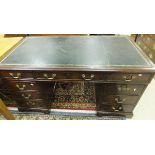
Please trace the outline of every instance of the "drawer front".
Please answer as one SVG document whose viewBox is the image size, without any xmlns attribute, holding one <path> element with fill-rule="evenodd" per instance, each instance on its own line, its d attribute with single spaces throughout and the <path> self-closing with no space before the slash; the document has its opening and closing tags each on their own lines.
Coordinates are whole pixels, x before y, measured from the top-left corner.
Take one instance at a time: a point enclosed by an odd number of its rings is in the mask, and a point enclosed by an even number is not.
<svg viewBox="0 0 155 155">
<path fill-rule="evenodd" d="M 41 99 L 36 99 L 38 100 L 30 100 L 26 101 L 20 100 L 17 101 L 18 107 L 25 107 L 29 109 L 32 108 L 40 109 L 41 108 L 49 109 L 49 104 L 45 101 Z"/>
<path fill-rule="evenodd" d="M 118 95 L 108 95 L 103 97 L 103 102 L 102 100 L 101 104 L 111 104 L 115 105 L 118 104 L 116 105 L 120 104 L 124 104 L 135 105 L 139 99 L 139 96 L 132 96 Z"/>
<path fill-rule="evenodd" d="M 32 100 L 33 98 L 33 100 L 36 99 L 42 99 L 48 101 L 52 102 L 51 101 L 53 100 L 54 96 L 53 92 L 49 92 L 47 91 L 43 92 L 33 91 L 27 91 L 23 92 L 15 92 L 13 95 L 15 100 L 19 100 L 20 99 L 24 101 Z"/>
<path fill-rule="evenodd" d="M 121 113 L 119 112 L 123 113 L 123 112 L 127 113 L 131 113 L 134 109 L 135 106 L 131 105 L 116 105 L 118 106 L 114 105 L 103 105 L 99 107 L 98 110 L 99 111 L 106 112 L 110 112 Z"/>
<path fill-rule="evenodd" d="M 48 92 L 52 92 L 54 88 L 55 82 L 49 81 L 36 81 L 26 80 L 28 81 L 24 80 L 17 80 L 19 81 L 15 80 L 16 81 L 7 80 L 6 82 L 6 86 L 10 91 L 10 89 L 14 91 L 35 91 Z"/>
<path fill-rule="evenodd" d="M 153 75 L 147 74 L 140 74 L 142 73 L 138 74 L 134 74 L 130 73 L 131 74 L 115 73 L 110 73 L 106 76 L 106 80 L 109 82 L 118 82 L 133 83 L 138 83 L 136 84 L 141 83 L 148 83 L 150 80 L 152 76 Z"/>
<path fill-rule="evenodd" d="M 84 81 L 103 80 L 103 76 L 104 78 L 103 74 L 96 72 L 36 72 L 35 74 L 35 78 L 39 80 L 66 80 L 64 81 L 69 80 L 78 80 L 82 81 L 80 80 Z"/>
<path fill-rule="evenodd" d="M 33 90 L 37 90 L 38 88 L 35 82 L 27 81 L 16 81 L 18 82 L 14 81 L 7 81 L 8 84 L 11 89 L 16 91 L 20 91 Z"/>
<path fill-rule="evenodd" d="M 42 99 L 46 98 L 46 95 L 44 93 L 36 92 L 38 91 L 34 91 L 32 92 L 18 92 L 14 93 L 14 97 L 17 99 L 29 100 L 34 99 Z"/>
<path fill-rule="evenodd" d="M 135 85 L 119 84 L 104 84 L 103 86 L 101 85 L 102 92 L 104 92 L 104 95 L 141 95 L 146 86 L 144 85 Z"/>
<path fill-rule="evenodd" d="M 26 71 L 3 71 L 2 70 L 1 75 L 3 78 L 8 78 L 13 80 L 28 79 L 33 79 L 33 75 L 32 72 Z"/>
</svg>

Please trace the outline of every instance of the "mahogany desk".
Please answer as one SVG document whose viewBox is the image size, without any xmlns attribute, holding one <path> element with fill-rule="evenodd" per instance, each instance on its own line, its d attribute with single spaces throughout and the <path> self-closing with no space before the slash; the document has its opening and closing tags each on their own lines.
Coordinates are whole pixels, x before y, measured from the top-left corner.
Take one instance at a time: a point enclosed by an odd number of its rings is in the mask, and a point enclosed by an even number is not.
<svg viewBox="0 0 155 155">
<path fill-rule="evenodd" d="M 71 36 L 67 37 L 63 36 L 61 37 L 28 37 L 23 40 L 22 43 L 12 50 L 10 52 L 0 63 L 0 74 L 2 82 L 4 84 L 4 89 L 2 91 L 7 87 L 6 94 L 8 90 L 12 97 L 17 103 L 19 111 L 40 111 L 48 113 L 50 108 L 50 104 L 53 100 L 55 87 L 58 81 L 67 82 L 71 81 L 92 82 L 95 84 L 96 95 L 97 115 L 101 116 L 104 115 L 124 115 L 128 117 L 132 117 L 134 108 L 153 77 L 155 70 L 153 63 L 150 60 L 136 44 L 131 41 L 128 37 L 120 36 Z"/>
</svg>

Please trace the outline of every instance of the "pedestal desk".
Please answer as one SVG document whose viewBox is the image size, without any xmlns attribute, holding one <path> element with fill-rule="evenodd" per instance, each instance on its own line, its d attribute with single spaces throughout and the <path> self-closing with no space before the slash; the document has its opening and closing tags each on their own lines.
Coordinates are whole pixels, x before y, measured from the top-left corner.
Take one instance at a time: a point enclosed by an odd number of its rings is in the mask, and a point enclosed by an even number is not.
<svg viewBox="0 0 155 155">
<path fill-rule="evenodd" d="M 86 83 L 89 82 L 94 83 L 96 96 L 97 114 L 98 116 L 109 115 L 123 115 L 128 117 L 132 117 L 134 109 L 147 86 L 150 82 L 155 72 L 154 65 L 138 46 L 127 37 L 125 36 L 69 36 L 67 37 L 63 36 L 59 37 L 27 37 L 6 56 L 0 61 L 0 73 L 2 86 L 1 91 L 7 95 L 7 93 L 16 101 L 19 111 L 23 112 L 36 111 L 48 113 L 50 108 L 51 102 L 53 101 L 55 88 L 59 81 L 66 83 L 72 81 L 72 82 L 79 81 Z"/>
</svg>

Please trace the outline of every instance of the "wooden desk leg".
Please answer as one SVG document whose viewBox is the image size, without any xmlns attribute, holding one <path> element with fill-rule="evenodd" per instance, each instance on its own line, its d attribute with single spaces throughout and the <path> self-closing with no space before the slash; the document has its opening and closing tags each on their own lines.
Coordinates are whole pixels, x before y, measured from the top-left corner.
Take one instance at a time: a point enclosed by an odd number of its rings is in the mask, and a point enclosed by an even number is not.
<svg viewBox="0 0 155 155">
<path fill-rule="evenodd" d="M 0 112 L 6 119 L 11 120 L 15 120 L 15 118 L 12 114 L 7 108 L 1 99 L 0 100 Z"/>
</svg>

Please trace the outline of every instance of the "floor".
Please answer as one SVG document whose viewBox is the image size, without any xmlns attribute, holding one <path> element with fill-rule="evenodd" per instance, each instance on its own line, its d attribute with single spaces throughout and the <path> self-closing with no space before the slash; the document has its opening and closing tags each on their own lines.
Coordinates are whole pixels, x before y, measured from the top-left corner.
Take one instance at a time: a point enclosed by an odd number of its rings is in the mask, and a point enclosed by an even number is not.
<svg viewBox="0 0 155 155">
<path fill-rule="evenodd" d="M 15 37 L 11 38 L 13 37 L 4 38 L 4 36 L 2 35 L 0 35 L 0 59 L 2 59 L 8 54 L 11 49 L 19 43 L 20 43 L 21 40 L 22 42 L 23 37 Z"/>
<path fill-rule="evenodd" d="M 143 95 L 139 101 L 135 109 L 134 110 L 134 115 L 132 119 L 133 120 L 155 120 L 155 77 L 148 86 L 145 91 Z"/>
</svg>

